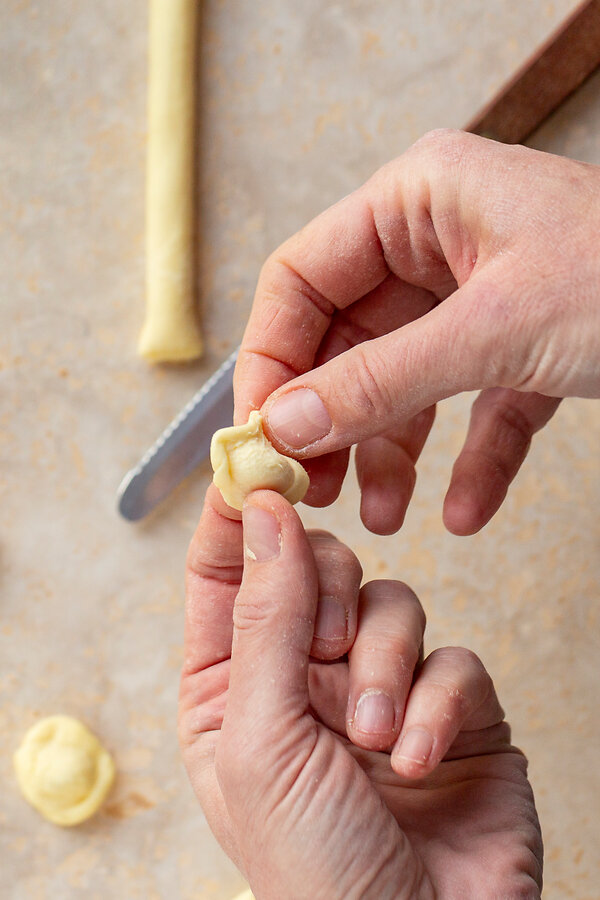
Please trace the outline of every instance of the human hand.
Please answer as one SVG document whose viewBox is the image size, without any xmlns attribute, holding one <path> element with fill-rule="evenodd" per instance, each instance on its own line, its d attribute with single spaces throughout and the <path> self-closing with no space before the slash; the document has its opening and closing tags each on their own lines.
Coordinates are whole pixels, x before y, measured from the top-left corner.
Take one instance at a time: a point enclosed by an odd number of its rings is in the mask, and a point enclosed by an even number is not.
<svg viewBox="0 0 600 900">
<path fill-rule="evenodd" d="M 296 512 L 282 497 L 271 492 L 256 492 L 247 500 L 242 522 L 228 518 L 229 511 L 212 485 L 188 557 L 185 657 L 180 694 L 180 738 L 186 769 L 215 836 L 249 881 L 258 900 L 429 898 L 532 898 L 540 896 L 542 851 L 540 834 L 524 756 L 510 744 L 510 733 L 491 681 L 477 657 L 462 648 L 443 648 L 422 661 L 424 614 L 416 597 L 403 583 L 375 581 L 360 587 L 361 567 L 351 551 L 326 532 L 305 533 Z"/>
<path fill-rule="evenodd" d="M 375 533 L 394 533 L 401 525 L 414 487 L 416 462 L 433 423 L 435 402 L 463 391 L 480 389 L 464 446 L 456 462 L 444 506 L 445 526 L 458 535 L 478 531 L 494 515 L 527 453 L 532 435 L 548 421 L 563 396 L 600 397 L 600 255 L 596 244 L 600 226 L 600 168 L 517 146 L 507 146 L 459 132 L 432 132 L 281 246 L 264 265 L 235 373 L 236 419 L 245 422 L 251 409 L 262 407 L 266 432 L 277 449 L 304 461 L 312 479 L 306 502 L 316 506 L 331 503 L 339 493 L 351 445 L 358 443 L 356 459 L 363 523 Z"/>
</svg>

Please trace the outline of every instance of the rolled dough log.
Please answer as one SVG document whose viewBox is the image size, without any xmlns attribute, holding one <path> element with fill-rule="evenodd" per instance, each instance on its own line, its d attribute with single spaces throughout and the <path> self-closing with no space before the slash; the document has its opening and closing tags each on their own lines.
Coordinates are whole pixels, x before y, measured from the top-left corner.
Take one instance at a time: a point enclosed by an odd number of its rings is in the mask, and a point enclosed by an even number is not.
<svg viewBox="0 0 600 900">
<path fill-rule="evenodd" d="M 149 0 L 149 51 L 148 128 L 146 200 L 146 316 L 138 347 L 140 355 L 152 361 L 181 361 L 199 357 L 203 349 L 195 302 L 195 108 L 197 13 L 199 0 Z"/>
<path fill-rule="evenodd" d="M 14 755 L 14 767 L 20 788 L 27 801 L 49 821 L 62 826 L 77 825 L 92 816 L 102 804 L 114 781 L 115 767 L 112 758 L 88 728 L 77 719 L 62 714 L 42 719 L 27 731 L 20 746 Z"/>
<path fill-rule="evenodd" d="M 258 411 L 252 411 L 246 425 L 229 427 L 216 431 L 211 442 L 210 456 L 214 474 L 213 480 L 228 505 L 241 511 L 246 496 L 253 490 L 268 489 L 278 491 L 293 505 L 304 497 L 309 486 L 308 475 L 300 463 L 279 453 L 270 443 L 263 432 L 262 417 Z"/>
</svg>

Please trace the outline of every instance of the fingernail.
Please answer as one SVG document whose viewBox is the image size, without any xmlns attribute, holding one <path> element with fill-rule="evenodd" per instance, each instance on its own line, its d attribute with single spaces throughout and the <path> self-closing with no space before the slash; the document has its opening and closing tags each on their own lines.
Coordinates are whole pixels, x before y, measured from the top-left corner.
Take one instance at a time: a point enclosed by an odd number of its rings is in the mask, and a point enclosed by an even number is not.
<svg viewBox="0 0 600 900">
<path fill-rule="evenodd" d="M 341 640 L 347 638 L 347 613 L 345 608 L 333 598 L 328 596 L 323 596 L 319 598 L 314 629 L 314 637 L 324 640 Z"/>
<path fill-rule="evenodd" d="M 372 734 L 386 734 L 393 730 L 394 724 L 394 704 L 388 695 L 380 691 L 369 690 L 363 693 L 358 700 L 354 720 L 354 727 L 359 731 Z"/>
<path fill-rule="evenodd" d="M 394 755 L 397 757 L 421 764 L 425 764 L 430 756 L 433 745 L 433 740 L 432 736 L 426 729 L 418 728 L 412 728 L 406 732 L 399 745 Z"/>
<path fill-rule="evenodd" d="M 297 389 L 278 399 L 269 410 L 266 418 L 270 429 L 280 441 L 294 449 L 300 449 L 327 435 L 332 427 L 332 421 L 320 397 L 313 391 L 309 389 Z"/>
<path fill-rule="evenodd" d="M 271 513 L 260 507 L 246 506 L 243 511 L 243 529 L 246 555 L 252 560 L 261 562 L 276 558 L 280 554 L 281 544 L 281 538 L 279 522 Z"/>
</svg>

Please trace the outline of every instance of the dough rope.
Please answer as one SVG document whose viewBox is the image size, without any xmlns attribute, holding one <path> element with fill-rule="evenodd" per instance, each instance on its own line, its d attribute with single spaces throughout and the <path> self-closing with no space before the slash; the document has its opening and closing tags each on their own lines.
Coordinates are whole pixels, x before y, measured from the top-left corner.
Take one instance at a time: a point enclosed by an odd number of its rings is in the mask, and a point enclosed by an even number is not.
<svg viewBox="0 0 600 900">
<path fill-rule="evenodd" d="M 153 362 L 183 361 L 201 356 L 203 348 L 195 301 L 195 142 L 196 45 L 198 0 L 149 0 L 148 134 L 146 186 L 146 316 L 138 346 L 138 354 Z"/>
</svg>

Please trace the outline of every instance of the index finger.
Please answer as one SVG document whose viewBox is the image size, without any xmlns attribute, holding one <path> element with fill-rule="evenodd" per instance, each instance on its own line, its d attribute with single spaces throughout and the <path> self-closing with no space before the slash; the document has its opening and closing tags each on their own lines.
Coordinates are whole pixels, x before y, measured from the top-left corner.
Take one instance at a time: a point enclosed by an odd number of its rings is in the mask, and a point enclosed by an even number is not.
<svg viewBox="0 0 600 900">
<path fill-rule="evenodd" d="M 390 273 L 364 187 L 342 200 L 316 218 L 299 233 L 287 241 L 267 260 L 260 274 L 252 310 L 243 338 L 234 376 L 235 422 L 245 422 L 253 409 L 258 409 L 272 392 L 286 382 L 312 368 L 318 349 L 336 309 L 343 309 L 377 287 Z"/>
<path fill-rule="evenodd" d="M 267 260 L 260 275 L 251 315 L 245 332 L 235 376 L 236 420 L 245 422 L 251 409 L 260 408 L 269 395 L 288 381 L 310 370 L 334 312 L 344 309 L 377 288 L 391 274 L 411 286 L 426 289 L 441 298 L 456 288 L 455 274 L 445 255 L 449 250 L 457 269 L 463 270 L 464 230 L 457 227 L 461 209 L 458 200 L 461 158 L 466 144 L 482 156 L 482 146 L 494 143 L 455 132 L 425 136 L 400 157 L 379 169 L 364 185 L 313 220 L 296 235 L 287 241 Z M 434 215 L 447 237 L 444 251 L 433 223 Z"/>
</svg>

